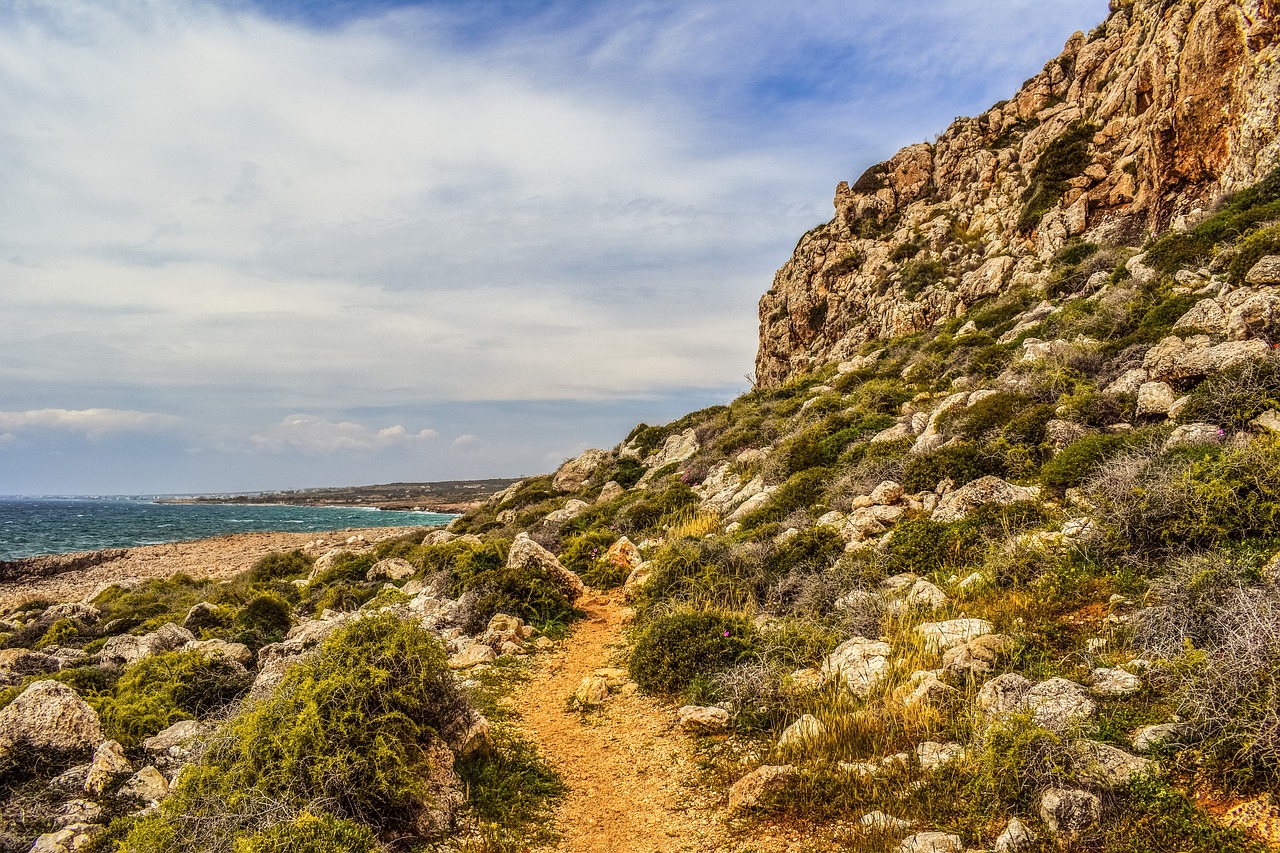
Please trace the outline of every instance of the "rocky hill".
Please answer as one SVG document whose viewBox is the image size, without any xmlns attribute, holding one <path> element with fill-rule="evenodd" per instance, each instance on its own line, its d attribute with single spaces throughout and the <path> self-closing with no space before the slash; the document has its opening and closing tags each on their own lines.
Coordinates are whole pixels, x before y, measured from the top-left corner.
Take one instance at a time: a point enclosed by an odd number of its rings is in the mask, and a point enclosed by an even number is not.
<svg viewBox="0 0 1280 853">
<path fill-rule="evenodd" d="M 755 374 L 762 387 L 774 387 L 825 362 L 848 360 L 864 342 L 929 328 L 961 314 L 980 301 L 1014 286 L 1044 286 L 1052 259 L 1072 237 L 1095 243 L 1136 246 L 1165 228 L 1192 225 L 1223 196 L 1257 182 L 1270 170 L 1280 146 L 1276 115 L 1280 92 L 1275 4 L 1269 0 L 1114 0 L 1108 20 L 1088 34 L 1076 33 L 1062 51 L 1012 97 L 975 118 L 959 118 L 934 142 L 910 146 L 836 190 L 834 219 L 805 234 L 760 303 L 760 345 Z"/>
<path fill-rule="evenodd" d="M 903 153 L 839 194 L 836 219 L 806 236 L 765 301 L 760 385 L 739 398 L 630 435 L 505 489 L 439 531 L 267 556 L 233 578 L 174 577 L 110 585 L 79 602 L 26 601 L 0 614 L 0 851 L 227 851 L 746 851 L 1254 853 L 1280 849 L 1280 230 L 1272 8 L 1257 2 L 1185 1 L 1122 4 L 1091 37 L 1079 37 L 1011 102 Z"/>
</svg>

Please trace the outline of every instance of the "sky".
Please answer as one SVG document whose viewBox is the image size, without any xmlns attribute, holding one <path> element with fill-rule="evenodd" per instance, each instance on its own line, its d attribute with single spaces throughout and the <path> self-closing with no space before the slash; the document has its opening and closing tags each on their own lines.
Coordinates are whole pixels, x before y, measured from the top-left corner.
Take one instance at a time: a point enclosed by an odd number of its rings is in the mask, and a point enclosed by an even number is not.
<svg viewBox="0 0 1280 853">
<path fill-rule="evenodd" d="M 612 447 L 638 422 L 660 423 L 747 391 L 757 343 L 756 304 L 804 231 L 830 218 L 835 184 L 1017 91 L 1072 35 L 1105 19 L 1107 0 L 792 0 L 151 0 L 0 0 L 0 494 L 119 494 L 225 492 L 544 473 L 588 447 Z"/>
</svg>

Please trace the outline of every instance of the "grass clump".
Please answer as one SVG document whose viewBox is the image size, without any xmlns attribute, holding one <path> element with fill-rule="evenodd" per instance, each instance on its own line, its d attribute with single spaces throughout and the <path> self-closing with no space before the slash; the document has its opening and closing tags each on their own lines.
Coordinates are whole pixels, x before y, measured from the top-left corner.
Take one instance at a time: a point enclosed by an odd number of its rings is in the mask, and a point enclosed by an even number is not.
<svg viewBox="0 0 1280 853">
<path fill-rule="evenodd" d="M 1089 150 L 1093 137 L 1100 130 L 1096 125 L 1078 121 L 1047 146 L 1033 168 L 1030 183 L 1023 196 L 1024 206 L 1018 225 L 1019 232 L 1028 233 L 1033 231 L 1045 214 L 1057 206 L 1070 180 L 1082 174 L 1091 161 Z"/>
<path fill-rule="evenodd" d="M 1046 485 L 1056 488 L 1067 488 L 1079 486 L 1097 471 L 1100 466 L 1130 444 L 1130 438 L 1122 435 L 1103 434 L 1083 437 L 1066 446 L 1042 465 L 1041 478 Z"/>
</svg>

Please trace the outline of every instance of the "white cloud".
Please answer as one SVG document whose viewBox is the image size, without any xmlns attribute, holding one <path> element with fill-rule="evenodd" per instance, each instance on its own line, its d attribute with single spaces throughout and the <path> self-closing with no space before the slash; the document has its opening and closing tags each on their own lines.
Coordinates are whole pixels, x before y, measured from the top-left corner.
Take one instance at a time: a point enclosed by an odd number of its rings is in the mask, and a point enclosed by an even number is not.
<svg viewBox="0 0 1280 853">
<path fill-rule="evenodd" d="M 378 429 L 351 422 L 333 422 L 313 415 L 295 414 L 287 417 L 263 433 L 251 436 L 248 443 L 251 450 L 277 453 L 284 452 L 299 452 L 307 454 L 367 453 L 430 442 L 438 437 L 438 433 L 430 429 L 422 429 L 412 433 L 400 424 Z"/>
<path fill-rule="evenodd" d="M 179 419 L 168 415 L 137 411 L 97 408 L 78 410 L 48 408 L 26 411 L 0 411 L 0 429 L 11 431 L 0 437 L 0 442 L 16 439 L 13 433 L 36 433 L 42 431 L 56 431 L 80 434 L 92 439 L 115 433 L 152 432 L 169 429 L 180 423 Z"/>
</svg>

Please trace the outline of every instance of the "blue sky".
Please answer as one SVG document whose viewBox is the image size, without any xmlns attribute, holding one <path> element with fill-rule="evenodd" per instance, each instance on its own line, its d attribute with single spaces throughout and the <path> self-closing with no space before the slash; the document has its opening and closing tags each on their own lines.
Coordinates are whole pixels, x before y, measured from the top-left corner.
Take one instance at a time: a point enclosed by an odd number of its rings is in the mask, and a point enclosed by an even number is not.
<svg viewBox="0 0 1280 853">
<path fill-rule="evenodd" d="M 834 184 L 1010 94 L 1059 50 L 1070 34 L 1105 18 L 1106 0 L 768 3 L 760 0 L 459 2 L 250 2 L 246 0 L 21 0 L 0 7 L 0 371 L 0 494 L 227 491 L 545 472 L 588 446 L 612 446 L 638 421 L 657 423 L 741 393 L 755 353 L 756 302 L 802 232 L 830 216 Z"/>
</svg>

